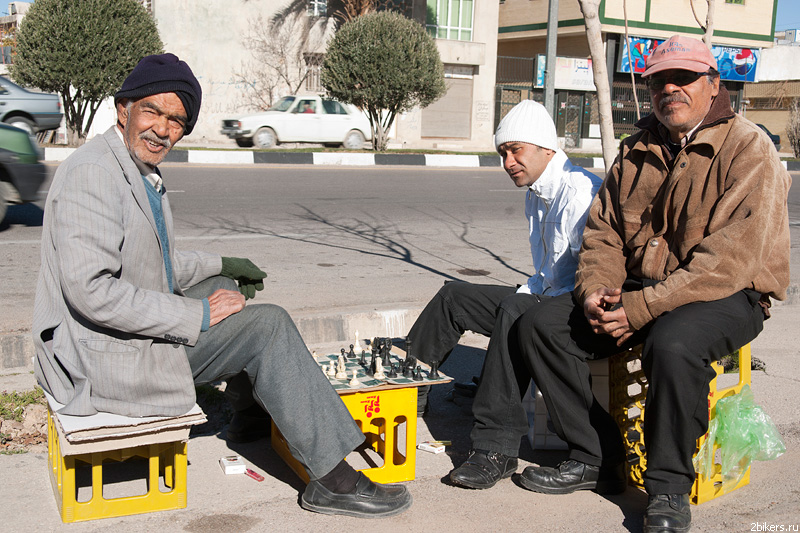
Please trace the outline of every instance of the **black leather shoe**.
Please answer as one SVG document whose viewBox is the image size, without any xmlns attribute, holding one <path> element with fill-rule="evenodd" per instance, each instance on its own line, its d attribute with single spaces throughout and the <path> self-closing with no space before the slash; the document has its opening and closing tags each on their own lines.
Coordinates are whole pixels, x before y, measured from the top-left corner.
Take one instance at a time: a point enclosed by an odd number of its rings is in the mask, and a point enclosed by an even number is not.
<svg viewBox="0 0 800 533">
<path fill-rule="evenodd" d="M 271 431 L 271 417 L 266 413 L 262 416 L 256 417 L 244 414 L 240 412 L 235 412 L 228 426 L 226 437 L 227 440 L 234 443 L 244 443 L 253 442 L 270 435 Z"/>
<path fill-rule="evenodd" d="M 665 494 L 661 495 L 650 495 L 644 521 L 644 533 L 681 533 L 690 531 L 691 521 L 691 514 L 688 494 Z"/>
<path fill-rule="evenodd" d="M 573 460 L 568 460 L 559 464 L 557 468 L 545 467 L 527 467 L 520 476 L 520 482 L 525 488 L 537 492 L 549 494 L 567 494 L 580 490 L 594 490 L 601 494 L 617 494 L 625 491 L 627 483 L 624 461 L 608 467 L 593 466 Z"/>
<path fill-rule="evenodd" d="M 376 518 L 392 516 L 402 512 L 412 505 L 412 497 L 405 486 L 397 485 L 387 485 L 374 483 L 361 472 L 354 491 L 347 494 L 340 494 L 330 491 L 317 481 L 310 481 L 301 497 L 301 506 L 305 509 L 323 514 L 342 515 L 364 518 Z"/>
<path fill-rule="evenodd" d="M 517 458 L 504 455 L 500 453 L 481 450 L 472 450 L 466 461 L 450 473 L 450 479 L 455 484 L 475 489 L 485 489 L 493 487 L 499 480 L 510 477 L 516 471 L 518 464 Z"/>
</svg>

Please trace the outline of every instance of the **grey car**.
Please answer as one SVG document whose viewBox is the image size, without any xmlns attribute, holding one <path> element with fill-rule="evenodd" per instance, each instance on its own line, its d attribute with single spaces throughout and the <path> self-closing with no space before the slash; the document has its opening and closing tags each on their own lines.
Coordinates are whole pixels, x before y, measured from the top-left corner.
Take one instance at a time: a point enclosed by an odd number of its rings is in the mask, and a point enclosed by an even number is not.
<svg viewBox="0 0 800 533">
<path fill-rule="evenodd" d="M 3 76 L 0 76 L 0 121 L 20 128 L 32 134 L 42 131 L 55 129 L 59 127 L 63 116 L 60 98 L 56 94 L 42 93 L 29 91 L 15 84 Z"/>
<path fill-rule="evenodd" d="M 35 140 L 30 137 L 26 131 L 15 127 L 0 123 L 0 222 L 4 219 L 8 204 L 20 204 L 34 201 L 38 199 L 38 192 L 46 178 L 47 174 L 45 167 L 40 161 L 40 152 Z"/>
</svg>

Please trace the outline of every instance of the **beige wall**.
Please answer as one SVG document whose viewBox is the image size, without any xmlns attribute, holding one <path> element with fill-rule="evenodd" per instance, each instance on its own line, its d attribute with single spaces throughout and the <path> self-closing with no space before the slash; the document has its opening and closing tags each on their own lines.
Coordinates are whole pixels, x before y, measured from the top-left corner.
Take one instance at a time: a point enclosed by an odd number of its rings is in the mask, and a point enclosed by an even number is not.
<svg viewBox="0 0 800 533">
<path fill-rule="evenodd" d="M 676 33 L 686 33 L 686 28 L 699 29 L 693 15 L 690 0 L 649 0 L 649 19 L 645 21 L 648 3 L 644 0 L 627 0 L 628 20 L 670 26 L 665 28 L 629 26 L 630 35 L 660 38 L 667 38 Z M 715 3 L 715 30 L 767 36 L 771 36 L 774 0 L 747 0 L 744 5 L 728 4 L 721 0 Z M 500 28 L 519 27 L 512 33 L 499 33 L 499 41 L 542 36 L 546 34 L 546 29 L 525 29 L 524 25 L 541 24 L 547 23 L 548 0 L 507 0 L 500 8 L 499 21 Z M 623 0 L 606 0 L 601 18 L 603 32 L 624 33 L 624 22 Z M 746 35 L 733 37 L 716 34 L 713 40 L 715 44 L 745 47 L 772 47 L 772 38 L 764 40 L 750 38 Z M 583 18 L 577 0 L 559 0 L 559 21 L 569 21 Z M 559 27 L 559 37 L 566 33 L 584 32 L 583 26 Z M 695 0 L 695 6 L 701 20 L 705 20 L 706 2 Z"/>
<path fill-rule="evenodd" d="M 469 139 L 443 137 L 422 137 L 422 111 L 417 109 L 396 118 L 396 139 L 389 142 L 390 147 L 449 149 L 458 150 L 478 150 L 493 151 L 494 115 L 494 92 L 496 73 L 498 4 L 497 0 L 475 1 L 473 41 L 469 42 L 437 39 L 436 42 L 445 65 L 462 66 L 472 66 L 474 71 L 471 102 L 464 102 L 463 105 L 471 105 L 471 135 Z"/>
<path fill-rule="evenodd" d="M 791 152 L 786 132 L 786 128 L 790 113 L 786 110 L 746 110 L 744 117 L 755 123 L 764 125 L 774 134 L 779 135 L 781 139 L 781 152 Z"/>
</svg>

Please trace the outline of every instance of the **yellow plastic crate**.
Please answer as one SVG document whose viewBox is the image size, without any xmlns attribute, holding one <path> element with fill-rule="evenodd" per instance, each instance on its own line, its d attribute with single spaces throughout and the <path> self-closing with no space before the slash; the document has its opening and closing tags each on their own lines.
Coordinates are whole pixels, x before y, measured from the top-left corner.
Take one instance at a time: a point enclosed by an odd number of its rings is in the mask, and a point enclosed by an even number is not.
<svg viewBox="0 0 800 533">
<path fill-rule="evenodd" d="M 56 422 L 54 413 L 48 407 L 48 458 L 50 479 L 58 508 L 63 522 L 67 523 L 174 509 L 185 508 L 187 503 L 187 444 L 185 440 L 126 447 L 127 438 L 115 439 L 114 443 L 115 449 L 95 452 L 63 455 L 59 435 L 60 425 Z M 113 498 L 104 498 L 103 467 L 110 462 L 122 462 L 132 457 L 141 457 L 148 460 L 147 493 L 141 495 Z M 86 501 L 78 501 L 78 488 L 76 482 L 76 472 L 80 462 L 91 466 L 91 498 Z M 169 490 L 162 492 L 158 483 L 162 475 L 164 484 Z"/>
<path fill-rule="evenodd" d="M 610 387 L 610 412 L 616 421 L 622 433 L 623 440 L 628 450 L 628 464 L 629 482 L 643 489 L 643 477 L 646 466 L 646 452 L 644 444 L 644 416 L 647 381 L 641 366 L 641 345 L 612 357 L 609 361 Z M 740 393 L 743 386 L 751 382 L 751 360 L 750 343 L 737 350 L 739 365 L 739 378 L 736 384 L 725 388 L 717 389 L 717 379 L 723 372 L 722 366 L 715 362 L 712 365 L 717 375 L 710 383 L 710 391 L 708 401 L 710 422 L 716 415 L 716 404 L 720 399 Z M 692 503 L 698 505 L 741 487 L 749 483 L 749 468 L 738 485 L 728 490 L 723 490 L 721 467 L 717 462 L 712 476 L 708 478 L 698 473 L 695 480 L 690 497 Z M 698 450 L 706 438 L 707 434 L 698 439 Z"/>
<path fill-rule="evenodd" d="M 383 464 L 360 470 L 373 481 L 383 483 L 393 483 L 415 479 L 417 406 L 417 387 L 407 387 L 394 389 L 351 393 L 339 395 L 366 438 L 366 444 L 382 458 Z M 302 480 L 309 482 L 308 475 L 300 463 L 292 456 L 285 439 L 273 422 L 271 440 L 273 448 Z M 405 446 L 400 441 L 399 434 L 402 424 L 405 424 Z"/>
</svg>

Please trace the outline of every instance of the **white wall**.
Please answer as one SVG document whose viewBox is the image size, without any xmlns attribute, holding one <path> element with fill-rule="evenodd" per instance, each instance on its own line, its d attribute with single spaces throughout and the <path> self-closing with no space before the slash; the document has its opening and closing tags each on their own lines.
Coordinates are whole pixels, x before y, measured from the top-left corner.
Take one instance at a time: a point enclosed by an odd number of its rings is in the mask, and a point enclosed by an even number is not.
<svg viewBox="0 0 800 533">
<path fill-rule="evenodd" d="M 792 46 L 780 45 L 767 49 L 762 49 L 757 72 L 756 82 L 765 81 L 800 80 L 800 46 Z"/>
</svg>

